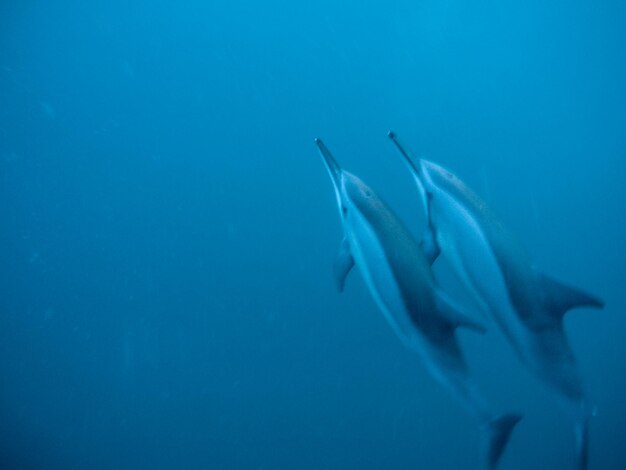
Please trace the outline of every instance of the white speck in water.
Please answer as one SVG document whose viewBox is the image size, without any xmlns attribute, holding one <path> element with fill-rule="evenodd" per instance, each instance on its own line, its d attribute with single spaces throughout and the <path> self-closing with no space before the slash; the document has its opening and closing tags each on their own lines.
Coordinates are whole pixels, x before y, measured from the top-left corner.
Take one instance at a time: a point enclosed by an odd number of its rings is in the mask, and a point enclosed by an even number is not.
<svg viewBox="0 0 626 470">
<path fill-rule="evenodd" d="M 48 103 L 43 101 L 39 103 L 44 114 L 49 118 L 53 120 L 56 119 L 56 112 L 52 106 Z"/>
<path fill-rule="evenodd" d="M 53 317 L 55 312 L 53 308 L 48 308 L 44 310 L 44 320 L 47 321 L 51 320 Z"/>
</svg>

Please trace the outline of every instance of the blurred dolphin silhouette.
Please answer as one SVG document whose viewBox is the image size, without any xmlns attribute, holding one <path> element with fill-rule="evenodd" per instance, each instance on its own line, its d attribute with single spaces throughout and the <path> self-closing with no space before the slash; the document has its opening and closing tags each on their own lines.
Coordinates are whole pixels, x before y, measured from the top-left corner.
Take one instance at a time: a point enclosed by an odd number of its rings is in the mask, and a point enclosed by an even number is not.
<svg viewBox="0 0 626 470">
<path fill-rule="evenodd" d="M 420 247 L 401 221 L 379 197 L 359 178 L 341 169 L 322 141 L 315 139 L 333 183 L 344 232 L 344 236 L 334 267 L 338 288 L 343 291 L 346 277 L 354 265 L 358 267 L 374 300 L 404 344 L 420 353 L 430 372 L 480 423 L 487 435 L 487 463 L 490 468 L 494 468 L 505 448 L 512 430 L 522 416 L 516 414 L 496 415 L 490 411 L 471 378 L 455 332 L 458 327 L 464 327 L 484 333 L 484 327 L 469 317 L 444 294 L 436 284 L 429 264 Z"/>
<path fill-rule="evenodd" d="M 457 177 L 438 165 L 411 155 L 392 131 L 389 136 L 405 159 L 418 187 L 426 211 L 428 226 L 422 245 L 431 264 L 441 253 L 471 293 L 491 314 L 526 367 L 550 387 L 557 391 L 562 403 L 574 414 L 578 468 L 586 469 L 588 458 L 588 427 L 591 411 L 587 403 L 572 351 L 563 330 L 563 315 L 574 307 L 603 307 L 602 301 L 584 292 L 553 279 L 537 270 L 523 247 L 478 197 Z"/>
</svg>

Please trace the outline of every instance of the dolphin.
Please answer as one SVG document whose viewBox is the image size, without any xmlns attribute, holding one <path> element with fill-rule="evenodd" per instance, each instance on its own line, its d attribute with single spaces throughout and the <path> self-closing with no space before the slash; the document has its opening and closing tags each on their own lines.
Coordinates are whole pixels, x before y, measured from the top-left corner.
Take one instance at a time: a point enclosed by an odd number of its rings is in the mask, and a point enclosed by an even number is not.
<svg viewBox="0 0 626 470">
<path fill-rule="evenodd" d="M 430 266 L 419 245 L 401 221 L 383 201 L 360 179 L 342 169 L 321 140 L 316 138 L 316 143 L 334 186 L 344 234 L 334 266 L 336 282 L 340 292 L 344 288 L 346 277 L 356 264 L 372 296 L 394 331 L 404 344 L 420 354 L 434 378 L 452 394 L 470 414 L 476 418 L 486 433 L 487 454 L 486 459 L 489 468 L 494 468 L 502 454 L 514 427 L 522 416 L 515 414 L 495 415 L 488 407 L 471 378 L 455 332 L 459 326 L 483 333 L 485 329 L 450 300 L 436 284 Z"/>
<path fill-rule="evenodd" d="M 434 262 L 441 253 L 475 299 L 486 308 L 505 335 L 523 364 L 538 378 L 557 393 L 560 402 L 575 420 L 577 467 L 583 469 L 588 465 L 588 425 L 592 412 L 587 402 L 574 357 L 563 328 L 563 315 L 575 307 L 603 308 L 603 302 L 591 295 L 554 279 L 538 270 L 520 243 L 504 226 L 484 202 L 457 177 L 442 167 L 423 159 L 415 158 L 399 141 L 391 130 L 388 135 L 405 159 L 417 185 L 426 211 L 427 227 L 422 246 L 429 261 Z"/>
</svg>

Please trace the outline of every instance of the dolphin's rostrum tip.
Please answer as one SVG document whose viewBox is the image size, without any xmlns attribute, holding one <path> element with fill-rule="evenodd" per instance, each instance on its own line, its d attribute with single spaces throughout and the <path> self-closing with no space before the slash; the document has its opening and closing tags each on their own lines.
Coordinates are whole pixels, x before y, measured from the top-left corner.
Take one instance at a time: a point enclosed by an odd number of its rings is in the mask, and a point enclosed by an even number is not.
<svg viewBox="0 0 626 470">
<path fill-rule="evenodd" d="M 387 136 L 391 139 L 393 140 L 396 136 L 394 131 L 390 130 L 387 132 Z"/>
</svg>

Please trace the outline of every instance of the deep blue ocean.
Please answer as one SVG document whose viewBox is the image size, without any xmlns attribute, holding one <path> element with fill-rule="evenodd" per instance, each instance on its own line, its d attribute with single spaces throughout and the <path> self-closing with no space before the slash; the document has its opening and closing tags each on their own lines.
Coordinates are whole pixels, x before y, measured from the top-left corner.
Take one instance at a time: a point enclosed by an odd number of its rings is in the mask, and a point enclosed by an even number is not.
<svg viewBox="0 0 626 470">
<path fill-rule="evenodd" d="M 543 272 L 596 294 L 607 303 L 603 310 L 580 309 L 566 315 L 565 326 L 589 395 L 598 408 L 590 430 L 590 469 L 626 469 L 626 5 L 623 1 L 513 2 L 440 0 L 279 2 L 3 0 L 0 4 L 0 468 L 65 469 L 207 468 L 216 469 L 469 469 L 481 466 L 480 434 L 475 423 L 430 376 L 420 358 L 402 345 L 376 306 L 358 272 L 350 275 L 343 295 L 336 288 L 331 269 L 342 235 L 333 189 L 313 141 L 321 136 L 344 168 L 358 175 L 387 201 L 419 239 L 424 227 L 424 212 L 413 180 L 385 133 L 393 128 L 416 153 L 450 169 L 480 194 L 523 243 Z M 493 323 L 485 336 L 459 332 L 472 372 L 497 410 L 524 412 L 501 462 L 501 469 L 574 468 L 572 425 L 550 391 L 525 370 Z M 442 261 L 434 269 L 446 291 L 461 301 L 467 297 Z"/>
</svg>

